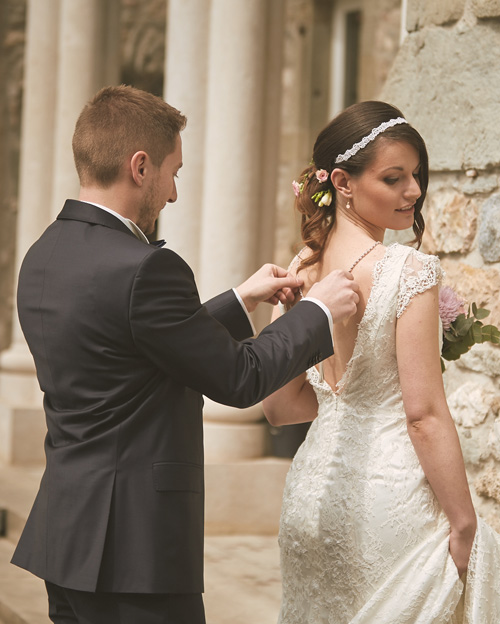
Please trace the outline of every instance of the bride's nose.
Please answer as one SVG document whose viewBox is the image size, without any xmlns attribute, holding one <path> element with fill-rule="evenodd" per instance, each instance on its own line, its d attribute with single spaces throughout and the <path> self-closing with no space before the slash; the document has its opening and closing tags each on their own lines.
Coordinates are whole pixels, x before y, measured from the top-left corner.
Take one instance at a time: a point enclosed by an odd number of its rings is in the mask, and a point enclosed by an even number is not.
<svg viewBox="0 0 500 624">
<path fill-rule="evenodd" d="M 405 191 L 405 197 L 414 201 L 415 201 L 421 196 L 422 192 L 420 186 L 419 180 L 412 176 L 411 181 Z"/>
</svg>

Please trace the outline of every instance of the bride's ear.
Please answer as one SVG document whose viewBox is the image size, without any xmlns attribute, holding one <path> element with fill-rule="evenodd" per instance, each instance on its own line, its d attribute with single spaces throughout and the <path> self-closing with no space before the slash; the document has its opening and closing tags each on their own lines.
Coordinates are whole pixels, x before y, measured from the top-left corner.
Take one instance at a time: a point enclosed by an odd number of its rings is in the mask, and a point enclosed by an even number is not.
<svg viewBox="0 0 500 624">
<path fill-rule="evenodd" d="M 332 184 L 338 193 L 342 195 L 346 200 L 352 198 L 351 177 L 349 173 L 344 170 L 339 168 L 335 168 L 330 175 Z"/>
</svg>

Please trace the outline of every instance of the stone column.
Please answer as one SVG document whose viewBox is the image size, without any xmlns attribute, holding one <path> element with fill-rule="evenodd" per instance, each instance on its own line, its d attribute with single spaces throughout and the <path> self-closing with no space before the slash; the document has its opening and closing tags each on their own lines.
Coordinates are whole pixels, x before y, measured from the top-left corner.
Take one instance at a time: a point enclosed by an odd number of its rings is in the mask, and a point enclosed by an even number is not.
<svg viewBox="0 0 500 624">
<path fill-rule="evenodd" d="M 188 124 L 182 134 L 183 148 L 183 167 L 180 171 L 178 183 L 178 201 L 173 205 L 167 205 L 159 218 L 158 237 L 167 240 L 168 247 L 180 254 L 198 275 L 201 228 L 201 208 L 203 192 L 203 174 L 205 150 L 205 126 L 207 86 L 209 22 L 210 4 L 204 0 L 170 0 L 168 4 L 166 45 L 165 82 L 165 100 L 188 117 Z"/>
<path fill-rule="evenodd" d="M 118 0 L 61 0 L 61 7 L 59 41 L 60 64 L 57 78 L 56 127 L 54 151 L 54 185 L 52 203 L 52 218 L 56 218 L 66 198 L 75 198 L 78 193 L 79 185 L 72 154 L 71 143 L 76 121 L 81 110 L 89 98 L 100 88 L 109 84 L 117 84 L 119 77 L 119 50 L 118 46 L 119 6 Z"/>
<path fill-rule="evenodd" d="M 164 209 L 159 222 L 159 235 L 190 264 L 194 271 L 203 300 L 239 283 L 262 262 L 261 254 L 266 250 L 271 259 L 275 183 L 272 171 L 277 148 L 283 16 L 283 1 L 241 0 L 169 0 L 168 9 L 165 99 L 189 117 L 183 136 L 183 168 L 180 173 L 177 203 Z M 208 532 L 247 529 L 275 530 L 279 513 L 280 493 L 288 462 L 256 461 L 264 455 L 266 436 L 261 407 L 238 411 L 205 398 L 205 443 L 207 496 L 206 523 Z M 274 484 L 277 495 L 266 496 L 270 484 Z"/>
<path fill-rule="evenodd" d="M 207 136 L 205 151 L 200 282 L 203 295 L 209 297 L 244 280 L 256 264 L 258 244 L 258 224 L 262 194 L 261 182 L 264 123 L 264 90 L 266 83 L 267 1 L 235 2 L 231 0 L 213 0 L 211 7 L 207 112 Z"/>
<path fill-rule="evenodd" d="M 15 272 L 17 276 L 23 258 L 28 248 L 40 235 L 50 220 L 50 204 L 52 193 L 53 137 L 55 122 L 55 110 L 57 66 L 57 27 L 59 19 L 59 0 L 29 0 L 27 8 L 27 28 L 25 62 L 25 85 L 23 103 L 21 154 Z M 0 459 L 11 461 L 33 457 L 40 460 L 43 450 L 39 439 L 43 432 L 43 418 L 31 419 L 32 412 L 41 406 L 41 395 L 34 372 L 34 366 L 14 310 L 11 348 L 1 354 L 0 361 Z M 31 444 L 32 436 L 26 435 L 32 426 L 37 427 L 35 444 Z"/>
<path fill-rule="evenodd" d="M 211 7 L 208 58 L 207 125 L 204 149 L 204 164 L 199 282 L 202 298 L 206 299 L 228 288 L 238 285 L 266 259 L 272 259 L 272 237 L 277 172 L 279 124 L 279 96 L 281 88 L 281 61 L 283 14 L 283 2 L 213 0 Z M 244 410 L 236 410 L 207 401 L 205 407 L 205 428 L 207 461 L 227 461 L 261 457 L 265 451 L 266 433 L 261 406 L 257 406 Z"/>
<path fill-rule="evenodd" d="M 71 139 L 76 119 L 85 101 L 103 84 L 116 81 L 118 76 L 118 0 L 102 3 L 97 0 L 29 0 L 28 11 L 25 86 L 23 105 L 23 117 L 16 257 L 16 276 L 27 250 L 59 212 L 66 196 L 77 196 L 78 188 L 71 150 Z M 32 360 L 14 311 L 12 345 L 0 358 L 0 459 L 10 462 L 39 462 L 43 460 L 43 438 L 45 426 L 41 410 L 42 397 L 35 374 Z"/>
</svg>

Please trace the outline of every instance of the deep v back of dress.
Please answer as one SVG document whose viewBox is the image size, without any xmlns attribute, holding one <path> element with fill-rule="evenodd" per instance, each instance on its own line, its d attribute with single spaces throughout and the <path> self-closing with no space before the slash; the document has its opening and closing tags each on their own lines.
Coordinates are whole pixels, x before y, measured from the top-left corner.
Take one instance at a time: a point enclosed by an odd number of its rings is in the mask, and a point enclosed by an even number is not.
<svg viewBox="0 0 500 624">
<path fill-rule="evenodd" d="M 372 285 L 372 277 L 371 273 L 364 291 L 360 291 L 361 296 L 358 306 L 358 314 L 335 325 L 333 329 L 335 349 L 335 354 L 317 366 L 320 378 L 326 382 L 333 392 L 337 392 L 337 386 L 343 378 L 352 355 L 356 344 L 359 322 L 364 314 L 365 302 L 369 299 Z M 375 241 L 364 250 L 354 261 L 348 269 L 351 274 L 361 262 L 366 272 L 367 257 L 374 249 L 382 243 Z M 292 261 L 288 269 L 297 272 L 305 247 Z M 373 261 L 367 265 L 373 266 Z M 326 271 L 323 266 L 323 273 Z M 358 280 L 357 276 L 353 278 Z"/>
<path fill-rule="evenodd" d="M 309 369 L 307 376 L 317 395 L 318 413 L 292 463 L 285 486 L 280 531 L 283 589 L 280 624 L 492 624 L 500 622 L 500 586 L 496 570 L 500 569 L 500 537 L 480 520 L 470 560 L 463 616 L 456 610 L 464 588 L 449 552 L 449 525 L 425 477 L 407 432 L 396 358 L 396 323 L 415 296 L 440 282 L 441 272 L 438 259 L 394 243 L 374 266 L 372 286 L 346 371 L 334 389 L 322 378 L 316 368 Z"/>
</svg>

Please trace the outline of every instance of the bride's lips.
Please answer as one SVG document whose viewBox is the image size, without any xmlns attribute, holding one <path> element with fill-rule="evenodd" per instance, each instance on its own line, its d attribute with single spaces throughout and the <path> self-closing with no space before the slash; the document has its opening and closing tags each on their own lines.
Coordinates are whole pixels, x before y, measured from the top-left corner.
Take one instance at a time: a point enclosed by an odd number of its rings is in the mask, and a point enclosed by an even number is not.
<svg viewBox="0 0 500 624">
<path fill-rule="evenodd" d="M 414 205 L 410 205 L 399 209 L 396 209 L 397 212 L 404 212 L 402 213 L 410 212 L 414 210 Z"/>
</svg>

